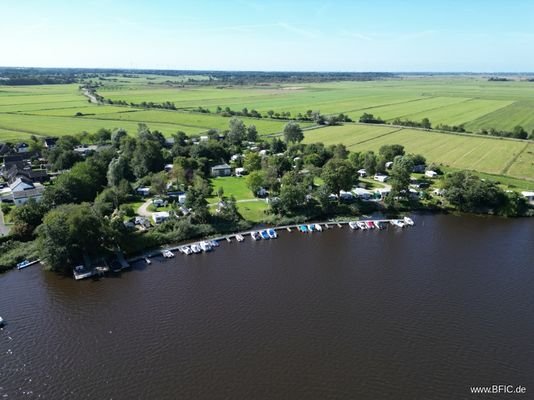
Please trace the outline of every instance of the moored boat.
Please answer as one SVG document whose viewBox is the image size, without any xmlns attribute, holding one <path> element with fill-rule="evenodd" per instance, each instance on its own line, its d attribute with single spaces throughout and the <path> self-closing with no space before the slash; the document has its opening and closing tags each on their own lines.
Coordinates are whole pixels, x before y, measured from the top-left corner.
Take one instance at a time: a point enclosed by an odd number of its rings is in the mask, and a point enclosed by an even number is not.
<svg viewBox="0 0 534 400">
<path fill-rule="evenodd" d="M 366 224 L 369 229 L 371 229 L 375 228 L 375 226 L 373 222 L 374 221 L 366 221 Z"/>
<path fill-rule="evenodd" d="M 361 221 L 357 221 L 356 223 L 358 227 L 359 228 L 363 230 L 367 230 L 368 228 L 368 227 L 365 222 Z"/>
<path fill-rule="evenodd" d="M 260 232 L 260 234 L 262 238 L 267 240 L 271 238 L 270 237 L 266 230 L 264 230 Z"/>
<path fill-rule="evenodd" d="M 269 229 L 267 232 L 270 238 L 273 239 L 277 238 L 278 236 L 275 230 L 273 229 Z"/>
<path fill-rule="evenodd" d="M 210 243 L 212 247 L 218 247 L 220 246 L 219 242 L 215 240 L 212 240 L 208 242 Z"/>
<path fill-rule="evenodd" d="M 414 225 L 414 221 L 410 218 L 406 216 L 405 216 L 403 221 L 404 221 L 405 224 L 412 226 Z"/>
<path fill-rule="evenodd" d="M 392 225 L 396 226 L 400 228 L 403 228 L 405 225 L 403 221 L 399 220 L 395 220 L 397 219 L 390 221 Z"/>
<path fill-rule="evenodd" d="M 299 231 L 304 233 L 308 232 L 308 229 L 306 225 L 300 225 L 299 227 Z"/>
<path fill-rule="evenodd" d="M 146 264 L 150 265 L 151 264 L 151 260 L 147 257 L 144 258 Z"/>
<path fill-rule="evenodd" d="M 314 232 L 315 230 L 315 228 L 313 224 L 310 224 L 308 225 L 307 226 L 309 232 Z"/>
<path fill-rule="evenodd" d="M 188 246 L 184 246 L 181 248 L 183 253 L 187 255 L 191 255 L 193 253 L 190 247 Z"/>
<path fill-rule="evenodd" d="M 252 232 L 250 232 L 250 236 L 251 236 L 253 240 L 260 240 L 261 238 L 260 234 L 258 232 L 254 231 Z"/>
<path fill-rule="evenodd" d="M 23 260 L 23 261 L 17 264 L 17 268 L 18 270 L 28 267 L 30 265 L 30 261 L 26 260 Z"/>
<path fill-rule="evenodd" d="M 202 248 L 197 244 L 193 244 L 192 246 L 191 244 L 191 249 L 193 252 L 193 253 L 197 254 L 202 252 Z"/>
<path fill-rule="evenodd" d="M 199 245 L 202 251 L 207 252 L 211 251 L 212 249 L 212 247 L 210 243 L 206 241 L 201 241 Z"/>
<path fill-rule="evenodd" d="M 163 257 L 166 258 L 172 258 L 174 257 L 174 253 L 169 250 L 164 250 L 162 253 Z"/>
<path fill-rule="evenodd" d="M 323 229 L 320 224 L 315 224 L 314 226 L 317 231 L 321 232 Z"/>
<path fill-rule="evenodd" d="M 350 221 L 348 224 L 350 228 L 354 230 L 357 229 L 358 229 L 358 225 L 356 221 Z"/>
<path fill-rule="evenodd" d="M 236 240 L 239 242 L 243 242 L 244 240 L 244 239 L 243 235 L 239 234 L 236 234 Z"/>
<path fill-rule="evenodd" d="M 4 326 L 5 325 L 5 321 L 0 315 L 0 328 Z"/>
</svg>

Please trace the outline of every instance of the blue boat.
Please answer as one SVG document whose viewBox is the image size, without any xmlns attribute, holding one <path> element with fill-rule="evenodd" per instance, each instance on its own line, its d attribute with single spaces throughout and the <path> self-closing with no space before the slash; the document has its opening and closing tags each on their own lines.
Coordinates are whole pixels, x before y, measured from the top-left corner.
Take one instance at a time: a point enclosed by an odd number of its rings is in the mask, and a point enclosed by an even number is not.
<svg viewBox="0 0 534 400">
<path fill-rule="evenodd" d="M 277 234 L 275 230 L 273 229 L 269 229 L 268 232 L 269 237 L 272 239 L 273 239 L 277 238 Z"/>
<path fill-rule="evenodd" d="M 19 269 L 19 270 L 27 267 L 31 264 L 30 261 L 26 260 L 23 261 L 17 264 L 17 269 Z"/>
<path fill-rule="evenodd" d="M 267 231 L 265 230 L 263 231 L 260 232 L 260 233 L 263 239 L 270 239 L 270 237 Z"/>
<path fill-rule="evenodd" d="M 314 225 L 310 224 L 309 226 L 308 224 L 308 230 L 311 232 L 315 231 L 315 229 Z"/>
<path fill-rule="evenodd" d="M 299 230 L 304 233 L 309 231 L 308 230 L 308 229 L 306 225 L 301 225 L 300 227 L 299 225 Z"/>
</svg>

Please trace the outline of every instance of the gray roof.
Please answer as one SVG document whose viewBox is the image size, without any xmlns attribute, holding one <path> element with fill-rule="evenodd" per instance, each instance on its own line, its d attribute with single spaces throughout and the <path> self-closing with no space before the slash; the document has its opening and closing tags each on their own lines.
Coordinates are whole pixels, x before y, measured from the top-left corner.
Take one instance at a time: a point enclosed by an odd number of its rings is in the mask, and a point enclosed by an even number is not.
<svg viewBox="0 0 534 400">
<path fill-rule="evenodd" d="M 217 165 L 212 167 L 212 170 L 225 169 L 231 169 L 231 166 L 225 163 L 223 164 Z"/>
<path fill-rule="evenodd" d="M 44 191 L 44 187 L 35 187 L 37 188 L 21 191 L 13 192 L 13 199 L 28 198 L 41 196 L 42 195 Z"/>
</svg>

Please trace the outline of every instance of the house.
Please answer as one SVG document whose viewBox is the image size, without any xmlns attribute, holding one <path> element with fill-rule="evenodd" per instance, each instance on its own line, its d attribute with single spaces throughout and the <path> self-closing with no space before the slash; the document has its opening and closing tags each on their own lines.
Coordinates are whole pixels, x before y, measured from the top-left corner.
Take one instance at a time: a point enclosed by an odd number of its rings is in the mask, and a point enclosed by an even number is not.
<svg viewBox="0 0 534 400">
<path fill-rule="evenodd" d="M 230 176 L 232 172 L 232 168 L 228 164 L 224 163 L 224 164 L 217 165 L 211 168 L 211 176 L 213 177 L 217 177 Z"/>
<path fill-rule="evenodd" d="M 388 175 L 380 174 L 375 174 L 373 178 L 374 180 L 382 183 L 386 182 L 389 178 L 389 176 Z"/>
<path fill-rule="evenodd" d="M 436 178 L 438 174 L 436 171 L 431 170 L 427 170 L 425 173 L 425 176 L 431 178 Z"/>
<path fill-rule="evenodd" d="M 50 150 L 56 147 L 56 143 L 58 139 L 58 138 L 53 137 L 49 137 L 44 139 L 44 147 L 49 150 Z"/>
<path fill-rule="evenodd" d="M 33 199 L 37 201 L 41 200 L 44 191 L 44 187 L 39 184 L 35 184 L 30 180 L 24 177 L 19 177 L 8 185 L 9 191 L 5 191 L 9 198 L 10 194 L 11 199 L 15 205 L 20 205 L 24 204 L 31 199 Z"/>
<path fill-rule="evenodd" d="M 23 142 L 18 142 L 14 147 L 14 148 L 17 153 L 25 153 L 29 152 L 30 148 L 30 147 L 27 143 Z"/>
<path fill-rule="evenodd" d="M 357 187 L 359 188 L 354 188 L 352 191 L 357 198 L 364 200 L 370 200 L 373 196 L 372 192 L 366 189 Z"/>
<path fill-rule="evenodd" d="M 152 214 L 152 218 L 155 224 L 159 224 L 169 219 L 170 217 L 170 216 L 169 212 L 163 211 L 161 212 L 156 212 Z"/>
<path fill-rule="evenodd" d="M 532 191 L 524 191 L 520 193 L 525 197 L 527 201 L 530 205 L 534 205 L 534 192 Z"/>
<path fill-rule="evenodd" d="M 148 196 L 150 193 L 150 188 L 148 187 L 140 187 L 136 189 L 136 193 L 142 196 Z"/>
<path fill-rule="evenodd" d="M 361 170 L 360 168 L 357 172 L 359 176 L 360 177 L 362 178 L 367 176 L 367 174 L 366 170 L 362 168 Z"/>
<path fill-rule="evenodd" d="M 18 178 L 26 178 L 34 182 L 39 182 L 41 183 L 49 180 L 49 176 L 46 170 L 43 169 L 33 170 L 30 168 L 21 168 L 20 164 L 14 164 L 8 170 L 3 173 L 4 178 L 9 182 L 13 182 Z"/>
<path fill-rule="evenodd" d="M 246 175 L 247 172 L 245 168 L 241 167 L 237 167 L 239 168 L 235 168 L 235 175 L 238 177 L 242 177 L 240 176 Z"/>
<path fill-rule="evenodd" d="M 82 146 L 78 146 L 73 150 L 76 152 L 84 157 L 85 157 L 97 151 L 98 150 L 98 146 L 96 145 L 80 145 Z"/>
</svg>

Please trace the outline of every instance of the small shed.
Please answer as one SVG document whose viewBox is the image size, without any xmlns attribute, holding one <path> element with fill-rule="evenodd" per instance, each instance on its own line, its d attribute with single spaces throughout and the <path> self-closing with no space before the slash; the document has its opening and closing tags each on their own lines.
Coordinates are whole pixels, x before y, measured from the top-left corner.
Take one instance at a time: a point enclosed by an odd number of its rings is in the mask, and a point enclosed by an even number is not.
<svg viewBox="0 0 534 400">
<path fill-rule="evenodd" d="M 219 177 L 230 176 L 232 172 L 232 170 L 231 166 L 225 163 L 224 164 L 220 164 L 215 166 L 211 168 L 211 176 L 214 177 Z"/>
</svg>

